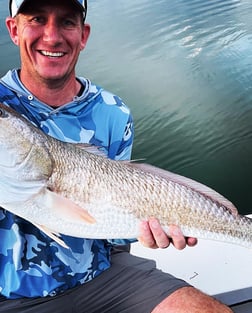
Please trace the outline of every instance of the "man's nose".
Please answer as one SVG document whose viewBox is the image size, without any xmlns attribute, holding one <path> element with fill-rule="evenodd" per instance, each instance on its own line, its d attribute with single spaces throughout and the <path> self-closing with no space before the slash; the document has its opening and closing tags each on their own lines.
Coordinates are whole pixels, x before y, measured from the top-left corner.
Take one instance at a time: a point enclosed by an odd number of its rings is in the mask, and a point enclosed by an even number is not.
<svg viewBox="0 0 252 313">
<path fill-rule="evenodd" d="M 61 30 L 61 29 L 58 24 L 54 21 L 48 21 L 45 26 L 44 30 L 44 34 L 43 37 L 44 41 L 56 43 L 60 41 L 62 39 Z"/>
</svg>

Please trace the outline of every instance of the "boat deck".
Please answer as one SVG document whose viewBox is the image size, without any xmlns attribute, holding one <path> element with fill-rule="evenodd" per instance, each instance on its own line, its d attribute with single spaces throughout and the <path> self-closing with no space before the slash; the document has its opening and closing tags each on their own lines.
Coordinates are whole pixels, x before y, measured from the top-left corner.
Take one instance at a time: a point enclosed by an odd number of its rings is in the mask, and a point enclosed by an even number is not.
<svg viewBox="0 0 252 313">
<path fill-rule="evenodd" d="M 232 308 L 236 313 L 252 313 L 252 253 L 251 249 L 219 242 L 204 240 L 199 240 L 198 246 L 191 248 L 187 248 L 181 251 L 177 250 L 171 246 L 167 249 L 163 249 L 154 250 L 145 248 L 139 243 L 132 244 L 131 253 L 140 256 L 156 260 L 158 268 L 175 276 L 184 279 L 192 285 L 206 293 L 215 297 Z"/>
</svg>

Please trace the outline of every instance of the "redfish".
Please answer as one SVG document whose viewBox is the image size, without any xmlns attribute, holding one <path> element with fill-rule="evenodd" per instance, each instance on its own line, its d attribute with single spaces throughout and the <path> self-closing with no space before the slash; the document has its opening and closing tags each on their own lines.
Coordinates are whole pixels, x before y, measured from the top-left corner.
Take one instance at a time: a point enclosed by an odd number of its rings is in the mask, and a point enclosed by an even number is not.
<svg viewBox="0 0 252 313">
<path fill-rule="evenodd" d="M 165 231 L 169 232 L 169 225 L 174 224 L 179 226 L 185 236 L 214 240 L 223 241 L 248 247 L 252 247 L 252 220 L 245 216 L 239 215 L 234 205 L 220 194 L 204 185 L 190 179 L 150 165 L 135 162 L 115 161 L 91 152 L 79 145 L 59 141 L 47 135 L 26 119 L 5 105 L 0 104 L 0 206 L 9 211 L 31 222 L 57 241 L 64 245 L 59 234 L 64 234 L 77 237 L 102 239 L 137 238 L 139 234 L 139 222 L 154 217 L 158 218 Z"/>
</svg>

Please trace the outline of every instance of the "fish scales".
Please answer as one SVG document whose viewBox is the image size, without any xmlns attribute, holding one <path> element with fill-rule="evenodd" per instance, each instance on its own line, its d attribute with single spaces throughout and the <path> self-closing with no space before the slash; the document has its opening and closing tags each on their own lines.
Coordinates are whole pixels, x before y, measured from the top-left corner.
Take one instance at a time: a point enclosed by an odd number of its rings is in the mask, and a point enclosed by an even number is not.
<svg viewBox="0 0 252 313">
<path fill-rule="evenodd" d="M 145 172 L 139 171 L 132 168 L 122 168 L 118 163 L 113 161 L 109 162 L 104 158 L 102 161 L 93 154 L 91 166 L 86 163 L 87 158 L 82 158 L 82 163 L 72 162 L 72 167 L 68 166 L 68 170 L 75 176 L 89 167 L 84 178 L 83 176 L 77 181 L 86 181 L 86 191 L 84 185 L 78 185 L 80 193 L 76 195 L 76 190 L 70 189 L 69 182 L 73 181 L 73 177 L 66 176 L 67 193 L 63 193 L 64 196 L 69 197 L 73 194 L 79 199 L 88 194 L 88 195 L 89 201 L 104 201 L 109 195 L 109 200 L 113 205 L 121 208 L 122 212 L 129 213 L 136 215 L 139 220 L 148 218 L 152 216 L 158 217 L 164 227 L 169 223 L 180 225 L 187 233 L 187 229 L 193 229 L 194 225 L 200 225 L 196 233 L 201 238 L 203 232 L 213 232 L 213 240 L 216 236 L 215 233 L 226 236 L 231 236 L 243 239 L 238 228 L 235 232 L 230 228 L 229 221 L 234 218 L 225 208 L 219 207 L 214 202 L 189 188 L 161 178 L 148 174 L 148 178 Z M 69 154 L 74 151 L 70 149 L 66 156 L 73 160 L 79 153 Z M 64 177 L 60 170 L 56 181 L 60 182 L 60 177 Z M 55 167 L 64 171 L 63 163 Z M 132 183 L 130 185 L 126 184 L 128 180 Z M 93 194 L 87 192 L 89 188 Z M 242 222 L 237 219 L 238 225 Z M 129 178 L 135 176 L 134 180 Z M 102 181 L 96 178 L 101 177 Z M 114 236 L 121 236 L 119 233 Z M 65 186 L 61 182 L 60 186 Z M 83 203 L 88 200 L 83 199 Z M 57 191 L 61 193 L 62 189 Z M 101 185 L 103 180 L 104 186 Z M 72 186 L 76 187 L 76 183 Z M 102 194 L 99 190 L 103 190 Z M 245 218 L 245 226 L 247 221 Z M 131 201 L 128 200 L 130 196 Z"/>
<path fill-rule="evenodd" d="M 38 226 L 50 236 L 56 239 L 53 234 L 64 234 L 78 237 L 91 238 L 133 238 L 139 235 L 139 221 L 154 217 L 158 218 L 167 232 L 170 224 L 176 224 L 180 227 L 185 236 L 224 241 L 250 247 L 252 246 L 252 221 L 247 217 L 239 215 L 232 203 L 208 187 L 184 177 L 148 165 L 132 162 L 114 161 L 89 152 L 89 148 L 73 144 L 61 142 L 45 134 L 11 109 L 0 103 L 0 168 L 2 175 L 0 183 L 0 205 L 6 209 L 28 220 Z"/>
</svg>

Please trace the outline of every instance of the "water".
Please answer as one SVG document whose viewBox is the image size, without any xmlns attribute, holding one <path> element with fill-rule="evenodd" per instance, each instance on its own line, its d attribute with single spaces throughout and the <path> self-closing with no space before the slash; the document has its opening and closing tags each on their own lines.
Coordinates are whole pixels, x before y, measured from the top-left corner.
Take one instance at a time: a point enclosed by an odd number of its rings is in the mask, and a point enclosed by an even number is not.
<svg viewBox="0 0 252 313">
<path fill-rule="evenodd" d="M 82 53 L 77 68 L 78 74 L 89 78 L 120 96 L 130 107 L 134 117 L 136 131 L 133 158 L 144 158 L 147 162 L 192 178 L 212 187 L 233 201 L 242 213 L 252 213 L 252 82 L 252 2 L 248 0 L 158 0 L 154 1 L 140 0 L 129 1 L 121 0 L 94 0 L 89 2 L 88 21 L 92 27 L 91 37 L 86 48 Z M 4 17 L 7 13 L 7 8 L 0 7 L 1 52 L 1 76 L 9 69 L 19 65 L 18 50 L 10 41 L 4 25 Z"/>
</svg>

